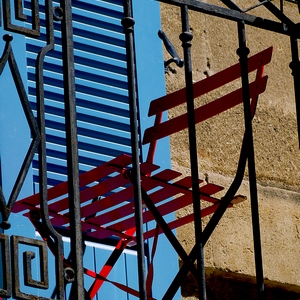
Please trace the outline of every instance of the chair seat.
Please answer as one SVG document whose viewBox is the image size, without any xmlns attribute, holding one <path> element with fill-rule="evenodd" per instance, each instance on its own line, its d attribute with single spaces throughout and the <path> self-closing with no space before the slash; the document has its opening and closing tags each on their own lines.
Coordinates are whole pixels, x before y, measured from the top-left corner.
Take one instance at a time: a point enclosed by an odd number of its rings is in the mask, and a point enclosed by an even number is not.
<svg viewBox="0 0 300 300">
<path fill-rule="evenodd" d="M 134 207 L 133 196 L 133 187 L 126 174 L 131 171 L 131 156 L 124 154 L 94 169 L 85 173 L 80 176 L 80 193 L 82 230 L 86 235 L 100 240 L 110 237 L 116 237 L 135 240 L 133 236 L 128 236 L 125 232 L 129 229 L 135 227 Z M 168 169 L 159 170 L 159 166 L 154 164 L 145 162 L 140 165 L 142 187 L 147 193 L 153 202 L 157 207 L 161 215 L 164 216 L 175 211 L 192 204 L 191 177 L 182 177 L 182 173 Z M 48 205 L 49 213 L 53 226 L 63 226 L 67 229 L 70 223 L 68 208 L 69 204 L 68 195 L 68 183 L 65 182 L 48 189 Z M 199 199 L 208 203 L 202 210 L 201 215 L 205 216 L 214 212 L 221 200 L 212 196 L 225 188 L 218 185 L 210 183 L 206 183 L 200 180 L 199 187 L 201 198 Z M 25 211 L 24 215 L 31 218 L 31 214 L 26 210 L 34 211 L 39 210 L 40 204 L 39 193 L 16 202 L 13 211 L 14 213 Z M 192 221 L 194 215 L 189 215 L 169 222 L 169 227 L 173 229 Z M 143 223 L 155 220 L 150 211 L 145 209 L 143 216 Z M 145 238 L 151 238 L 154 234 L 154 229 L 144 232 Z M 234 204 L 244 200 L 242 195 L 233 199 Z"/>
</svg>

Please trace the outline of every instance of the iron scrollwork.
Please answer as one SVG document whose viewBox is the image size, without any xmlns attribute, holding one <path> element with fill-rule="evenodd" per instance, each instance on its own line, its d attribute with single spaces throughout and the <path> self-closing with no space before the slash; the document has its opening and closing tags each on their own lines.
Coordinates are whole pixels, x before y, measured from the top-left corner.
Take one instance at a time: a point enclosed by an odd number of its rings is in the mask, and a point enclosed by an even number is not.
<svg viewBox="0 0 300 300">
<path fill-rule="evenodd" d="M 77 145 L 73 143 L 77 138 L 76 126 L 75 93 L 72 18 L 72 0 L 60 0 L 60 6 L 53 7 L 52 0 L 45 0 L 46 45 L 39 52 L 36 61 L 36 86 L 37 120 L 34 118 L 14 55 L 12 44 L 12 36 L 5 34 L 4 39 L 6 43 L 4 51 L 0 61 L 0 76 L 8 63 L 25 114 L 32 134 L 32 141 L 7 204 L 0 186 L 0 206 L 2 217 L 1 229 L 8 229 L 10 225 L 8 220 L 13 206 L 22 187 L 34 155 L 38 148 L 39 158 L 40 202 L 41 214 L 36 221 L 46 230 L 53 244 L 56 274 L 56 287 L 52 297 L 60 300 L 65 298 L 64 291 L 65 280 L 72 282 L 74 295 L 79 299 L 84 299 L 82 256 L 82 248 L 77 246 L 82 244 L 82 239 L 80 221 L 80 212 Z M 64 76 L 64 91 L 67 123 L 68 161 L 69 189 L 71 229 L 71 259 L 72 267 L 64 268 L 62 236 L 57 232 L 50 222 L 47 201 L 47 174 L 44 93 L 44 80 L 43 75 L 45 58 L 54 48 L 54 20 L 61 22 Z M 292 49 L 295 88 L 299 137 L 300 135 L 300 95 L 299 82 L 300 76 L 296 69 L 299 64 L 298 50 L 299 26 L 287 18 L 282 11 L 269 1 L 259 0 L 261 6 L 265 6 L 269 11 L 279 18 L 280 22 L 255 17 L 247 14 L 231 0 L 221 0 L 228 8 L 211 5 L 202 1 L 184 0 L 158 0 L 181 8 L 183 31 L 181 38 L 183 44 L 185 55 L 186 78 L 188 90 L 192 91 L 192 85 L 191 70 L 190 43 L 192 36 L 189 31 L 188 15 L 189 9 L 238 22 L 264 29 L 290 36 Z M 10 297 L 12 293 L 19 299 L 51 299 L 26 294 L 20 287 L 19 265 L 19 244 L 38 248 L 40 261 L 40 280 L 33 278 L 32 264 L 36 254 L 32 251 L 25 251 L 23 255 L 23 262 L 25 285 L 32 288 L 45 289 L 49 288 L 46 242 L 22 237 L 13 236 L 11 242 L 12 255 L 9 251 L 9 240 L 7 235 L 0 235 L 2 267 L 4 285 L 0 292 L 0 297 Z M 141 193 L 139 174 L 138 138 L 136 112 L 136 95 L 133 42 L 133 29 L 134 21 L 131 11 L 131 0 L 124 0 L 124 10 L 125 16 L 123 23 L 127 39 L 128 69 L 129 92 L 130 98 L 132 129 L 133 137 L 137 140 L 132 142 L 135 178 L 136 220 L 138 230 L 139 282 L 141 298 L 146 299 L 145 274 L 143 240 Z M 31 12 L 30 16 L 25 13 L 25 1 L 19 0 L 3 0 L 3 26 L 7 31 L 32 37 L 40 37 L 40 17 L 38 0 L 27 1 L 30 5 Z M 216 226 L 226 209 L 225 205 L 218 210 L 219 215 L 212 221 L 202 235 L 201 220 L 197 220 L 196 238 L 201 242 L 191 254 L 189 264 L 198 258 L 198 267 L 203 270 L 204 266 L 202 251 L 202 246 Z M 192 169 L 195 214 L 199 215 L 198 198 L 198 177 L 196 148 L 191 147 L 191 156 L 196 163 L 191 164 L 196 167 Z M 174 280 L 174 284 L 170 286 L 170 294 L 175 294 L 180 284 L 181 278 L 189 271 L 187 266 Z M 204 274 L 201 274 L 199 288 L 202 292 L 201 299 L 206 299 Z M 247 155 L 241 158 L 241 165 L 245 166 Z M 249 178 L 254 187 L 256 181 L 255 175 Z M 256 243 L 255 250 L 258 254 L 261 250 L 260 245 Z M 31 28 L 22 25 L 25 21 L 31 24 Z M 193 95 L 187 95 L 187 98 L 193 102 Z M 188 128 L 193 131 L 194 121 Z M 258 268 L 263 264 L 257 259 Z M 263 285 L 263 278 L 260 279 L 259 285 Z M 11 281 L 12 274 L 15 279 L 12 285 Z M 253 204 L 257 195 L 253 195 Z M 254 161 L 249 163 L 254 167 Z M 14 3 L 13 10 L 10 2 Z M 197 136 L 192 132 L 191 137 Z M 255 236 L 259 237 L 258 231 Z M 13 267 L 11 272 L 11 263 Z"/>
<path fill-rule="evenodd" d="M 2 262 L 2 268 L 3 288 L 0 289 L 0 297 L 10 297 L 12 296 L 18 299 L 38 299 L 51 300 L 51 298 L 47 298 L 31 295 L 21 291 L 21 286 L 20 273 L 23 267 L 24 285 L 30 287 L 38 289 L 43 289 L 45 290 L 49 288 L 48 269 L 48 251 L 46 242 L 40 240 L 32 239 L 20 236 L 11 236 L 11 243 L 9 243 L 9 236 L 0 233 L 1 258 Z M 35 252 L 27 250 L 23 252 L 23 261 L 20 253 L 20 245 L 25 245 L 25 247 L 32 247 L 29 249 L 37 248 L 39 260 L 35 265 L 39 267 L 38 275 L 39 273 L 40 280 L 33 278 L 32 266 L 33 260 L 36 256 Z M 12 269 L 11 271 L 10 265 L 12 265 Z M 20 265 L 20 258 L 22 262 Z"/>
<path fill-rule="evenodd" d="M 44 289 L 48 289 L 49 284 L 48 279 L 48 257 L 47 246 L 45 242 L 38 240 L 31 239 L 19 236 L 12 236 L 12 247 L 13 249 L 12 254 L 13 274 L 14 282 L 13 293 L 15 297 L 18 297 L 18 299 L 32 299 L 32 295 L 27 294 L 21 291 L 20 285 L 19 264 L 19 245 L 22 244 L 29 246 L 37 247 L 39 251 L 40 264 L 38 264 L 40 267 L 40 281 L 33 279 L 32 274 L 32 266 L 31 268 L 32 261 L 35 257 L 35 253 L 31 251 L 27 251 L 23 252 L 23 259 L 24 277 L 25 285 L 30 287 Z"/>
<path fill-rule="evenodd" d="M 0 206 L 2 218 L 1 228 L 5 230 L 10 228 L 9 217 L 15 202 L 18 197 L 23 185 L 34 156 L 37 151 L 39 155 L 39 170 L 40 184 L 39 188 L 41 193 L 40 203 L 41 211 L 41 223 L 43 227 L 48 233 L 49 237 L 53 243 L 52 249 L 55 260 L 56 285 L 51 297 L 60 300 L 64 299 L 65 282 L 63 260 L 63 247 L 62 236 L 55 230 L 50 221 L 47 202 L 47 176 L 45 118 L 44 79 L 43 75 L 45 58 L 54 48 L 54 21 L 63 21 L 61 31 L 65 32 L 67 27 L 72 27 L 72 20 L 64 21 L 64 16 L 66 11 L 71 11 L 71 2 L 62 0 L 61 7 L 53 6 L 52 0 L 45 0 L 44 8 L 45 8 L 46 45 L 40 49 L 36 59 L 36 93 L 37 115 L 35 118 L 30 105 L 25 87 L 22 81 L 21 75 L 13 51 L 13 36 L 7 33 L 3 38 L 6 42 L 2 57 L 0 59 L 0 76 L 5 68 L 8 64 L 30 129 L 32 140 L 8 201 L 7 202 L 0 186 Z M 12 237 L 11 247 L 12 253 L 12 262 L 10 262 L 9 245 L 8 237 L 4 234 L 0 239 L 2 254 L 2 269 L 4 281 L 4 289 L 0 289 L 0 297 L 10 297 L 12 294 L 19 299 L 32 299 L 32 297 L 39 299 L 49 299 L 27 294 L 20 289 L 18 246 L 20 244 L 38 247 L 41 261 L 40 280 L 33 279 L 31 267 L 32 262 L 35 257 L 35 253 L 30 251 L 25 251 L 23 255 L 24 276 L 25 286 L 41 289 L 48 289 L 47 249 L 45 242 L 33 239 L 29 239 L 24 237 Z M 40 35 L 40 26 L 39 7 L 38 0 L 31 0 L 31 16 L 27 16 L 24 12 L 24 5 L 28 5 L 29 1 L 14 0 L 14 9 L 12 9 L 10 0 L 3 0 L 4 12 L 3 10 L 4 28 L 7 31 L 38 38 Z M 32 28 L 28 28 L 23 25 L 24 21 L 31 22 Z M 14 281 L 11 284 L 11 276 L 10 263 L 12 264 Z M 12 12 L 15 12 L 15 21 L 12 21 Z M 76 274 L 75 278 L 79 278 Z"/>
<path fill-rule="evenodd" d="M 10 0 L 3 0 L 3 4 L 5 8 L 4 17 L 4 28 L 9 31 L 17 33 L 26 34 L 24 35 L 36 37 L 40 36 L 40 28 L 39 7 L 38 0 L 33 0 L 31 1 L 31 5 L 32 17 L 31 15 L 32 23 L 32 28 L 26 28 L 26 27 L 15 24 L 13 24 L 12 20 L 12 16 Z M 26 21 L 27 17 L 24 13 L 23 1 L 21 0 L 14 0 L 15 4 L 14 11 L 15 9 L 15 19 L 19 21 Z"/>
</svg>

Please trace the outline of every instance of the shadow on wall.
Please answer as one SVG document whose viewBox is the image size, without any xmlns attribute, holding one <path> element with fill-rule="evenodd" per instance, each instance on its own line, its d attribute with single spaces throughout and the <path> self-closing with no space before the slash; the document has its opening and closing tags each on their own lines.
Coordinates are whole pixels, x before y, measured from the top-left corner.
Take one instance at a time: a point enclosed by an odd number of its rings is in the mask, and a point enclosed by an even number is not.
<svg viewBox="0 0 300 300">
<path fill-rule="evenodd" d="M 206 268 L 207 296 L 207 300 L 250 300 L 257 299 L 255 278 L 253 277 L 217 269 Z M 295 286 L 272 281 L 265 280 L 266 300 L 300 300 L 300 291 L 299 287 Z M 190 272 L 183 282 L 181 289 L 183 299 L 198 299 L 198 287 Z"/>
</svg>

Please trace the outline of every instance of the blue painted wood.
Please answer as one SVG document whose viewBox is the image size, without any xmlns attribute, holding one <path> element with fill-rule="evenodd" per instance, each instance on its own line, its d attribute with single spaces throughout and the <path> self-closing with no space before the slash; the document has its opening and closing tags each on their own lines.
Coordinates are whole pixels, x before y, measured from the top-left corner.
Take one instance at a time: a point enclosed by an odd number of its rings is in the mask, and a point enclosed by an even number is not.
<svg viewBox="0 0 300 300">
<path fill-rule="evenodd" d="M 125 46 L 123 29 L 120 23 L 123 13 L 122 0 L 112 0 L 100 1 L 83 0 L 74 2 L 74 31 L 76 90 L 78 119 L 78 131 L 80 172 L 84 172 L 123 153 L 130 153 L 129 115 L 128 110 Z M 159 3 L 147 0 L 134 0 L 134 7 L 138 77 L 140 105 L 141 132 L 154 121 L 146 116 L 150 100 L 165 94 L 163 60 L 160 41 L 157 37 L 157 32 L 160 28 L 159 13 Z M 45 88 L 47 155 L 49 187 L 66 180 L 66 165 L 63 102 L 61 48 L 61 40 L 59 30 L 55 31 L 56 49 L 45 58 Z M 159 237 L 162 247 L 158 249 L 155 263 L 159 272 L 155 273 L 153 294 L 159 299 L 177 268 L 177 257 L 163 237 Z M 35 61 L 38 52 L 45 44 L 45 29 L 42 28 L 40 40 L 28 38 L 19 41 L 18 46 L 24 57 L 25 49 L 21 50 L 26 43 L 27 60 L 28 90 L 32 108 L 36 109 L 35 88 Z M 122 255 L 109 278 L 137 288 L 136 253 L 128 251 Z M 112 250 L 89 245 L 84 256 L 84 264 L 98 271 Z M 12 143 L 24 137 L 24 145 L 30 140 L 30 133 L 22 134 L 18 130 L 7 145 L 0 139 L 2 170 L 10 169 L 8 155 Z M 98 298 L 131 299 L 135 298 L 115 288 L 110 283 L 104 283 Z M 28 179 L 23 197 L 32 193 L 32 177 L 34 184 L 34 191 L 38 192 L 37 154 L 32 169 L 33 176 Z M 170 167 L 170 158 L 167 151 L 159 151 L 168 147 L 168 140 L 164 139 L 158 146 L 160 160 L 155 161 L 163 167 Z M 25 218 L 14 215 L 16 227 L 12 229 L 11 233 L 24 229 L 24 235 L 28 236 L 28 228 L 32 228 L 30 236 L 34 236 L 34 230 Z M 18 129 L 26 127 L 20 125 L 22 118 L 12 119 Z M 4 184 L 9 190 L 12 180 L 6 176 Z M 48 263 L 53 266 L 54 258 L 50 254 Z M 87 289 L 92 279 L 85 277 Z M 31 1 L 25 0 L 25 5 L 28 9 Z M 46 297 L 52 291 L 40 292 Z M 68 243 L 65 241 L 65 250 L 68 254 Z M 8 113 L 19 115 L 12 104 L 15 110 Z M 52 288 L 54 284 L 53 277 L 50 276 Z M 25 60 L 22 65 L 25 76 Z M 150 239 L 149 244 L 151 249 L 152 242 Z M 40 1 L 41 9 L 44 2 Z M 46 24 L 42 19 L 41 24 Z"/>
<path fill-rule="evenodd" d="M 75 56 L 75 63 L 78 136 L 80 171 L 84 172 L 123 153 L 130 153 L 130 133 L 129 122 L 125 41 L 121 20 L 123 15 L 122 0 L 113 2 L 107 1 L 78 1 L 74 2 L 73 16 Z M 45 58 L 45 88 L 47 157 L 49 186 L 66 180 L 66 166 L 63 92 L 61 66 L 61 45 L 60 32 L 55 31 L 55 50 Z M 27 38 L 28 85 L 32 107 L 36 109 L 35 98 L 35 61 L 38 52 L 45 44 L 35 39 Z M 94 244 L 88 244 L 84 256 L 84 266 L 98 272 L 111 253 L 112 248 Z M 126 299 L 128 294 L 105 282 L 96 298 Z M 108 278 L 126 284 L 126 271 L 124 254 L 122 255 Z M 35 191 L 37 191 L 38 174 L 37 163 L 38 156 L 36 154 L 33 168 L 35 187 Z M 85 275 L 85 285 L 88 290 L 93 280 Z M 65 255 L 69 254 L 68 245 L 65 241 Z M 45 30 L 42 29 L 41 40 L 45 40 Z M 66 296 L 70 292 L 67 285 Z M 26 6 L 30 5 L 28 0 Z"/>
<path fill-rule="evenodd" d="M 123 153 L 130 153 L 130 136 L 129 129 L 125 45 L 125 39 L 120 21 L 123 14 L 122 1 L 76 1 L 73 5 L 76 89 L 78 120 L 78 138 L 80 171 L 84 172 Z M 59 30 L 55 30 L 55 49 L 46 57 L 44 74 L 45 86 L 46 124 L 47 128 L 46 132 L 48 155 L 48 185 L 54 185 L 66 179 L 66 164 L 64 122 L 64 112 L 61 61 L 61 39 Z M 45 29 L 41 29 L 42 35 L 40 40 L 27 38 L 28 85 L 33 108 L 35 108 L 35 61 L 38 51 L 45 45 L 41 41 L 45 40 Z M 34 182 L 38 183 L 37 161 L 33 163 L 34 173 Z M 30 8 L 30 1 L 25 1 L 25 6 Z M 35 183 L 35 192 L 39 186 Z M 40 24 L 45 25 L 43 19 Z"/>
</svg>

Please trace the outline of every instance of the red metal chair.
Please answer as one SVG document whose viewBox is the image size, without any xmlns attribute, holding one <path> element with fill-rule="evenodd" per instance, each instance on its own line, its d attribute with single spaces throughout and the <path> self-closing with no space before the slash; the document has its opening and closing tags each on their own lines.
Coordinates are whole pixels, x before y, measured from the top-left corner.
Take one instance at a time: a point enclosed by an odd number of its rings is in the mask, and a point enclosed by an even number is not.
<svg viewBox="0 0 300 300">
<path fill-rule="evenodd" d="M 131 156 L 124 154 L 80 176 L 81 193 L 80 193 L 82 225 L 84 236 L 91 237 L 99 241 L 111 237 L 119 238 L 115 251 L 99 273 L 85 269 L 86 273 L 95 279 L 88 292 L 91 299 L 95 296 L 104 281 L 109 281 L 107 277 L 117 259 L 125 248 L 135 243 L 135 222 L 133 204 L 133 190 L 130 177 Z M 140 165 L 142 190 L 143 199 L 148 209 L 144 209 L 143 222 L 157 221 L 161 225 L 161 217 L 192 204 L 191 177 L 181 177 L 181 173 L 169 169 L 160 171 L 158 166 L 153 163 L 157 140 L 170 135 L 187 127 L 187 115 L 184 114 L 169 120 L 162 122 L 162 116 L 163 112 L 184 103 L 186 98 L 185 89 L 181 90 L 152 101 L 149 108 L 149 116 L 156 116 L 154 125 L 146 130 L 144 134 L 143 144 L 150 144 L 147 160 Z M 48 189 L 49 213 L 53 225 L 58 227 L 62 226 L 68 228 L 69 221 L 68 204 L 68 183 L 65 182 Z M 267 76 L 263 76 L 264 66 L 270 62 L 273 48 L 269 48 L 249 58 L 248 63 L 249 73 L 256 70 L 256 76 L 254 80 L 249 86 L 250 92 L 252 113 L 254 116 L 258 95 L 265 91 Z M 242 95 L 242 89 L 240 88 L 222 97 L 195 109 L 195 121 L 199 123 L 212 117 L 243 102 Z M 194 84 L 194 96 L 198 97 L 241 77 L 240 64 L 237 64 Z M 36 213 L 39 209 L 39 193 L 16 202 L 12 212 L 18 213 L 30 209 L 24 215 L 29 218 L 45 240 L 49 240 Z M 224 188 L 211 183 L 199 181 L 200 200 L 206 201 L 207 205 L 201 211 L 201 217 L 214 213 L 222 200 L 213 196 Z M 174 229 L 193 221 L 194 215 L 190 214 L 166 223 L 167 227 L 158 226 L 144 232 L 144 239 L 155 237 L 154 248 L 155 248 L 158 234 Z M 228 207 L 245 200 L 243 196 L 235 196 Z M 137 296 L 138 292 L 114 282 L 113 284 Z M 187 255 L 179 246 L 173 245 L 180 256 L 184 259 Z M 160 218 L 154 217 L 153 209 L 159 213 Z M 71 263 L 65 259 L 65 266 Z M 149 276 L 149 288 L 152 280 Z M 149 269 L 151 274 L 152 265 Z"/>
</svg>

